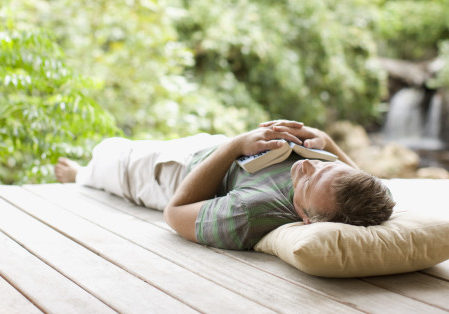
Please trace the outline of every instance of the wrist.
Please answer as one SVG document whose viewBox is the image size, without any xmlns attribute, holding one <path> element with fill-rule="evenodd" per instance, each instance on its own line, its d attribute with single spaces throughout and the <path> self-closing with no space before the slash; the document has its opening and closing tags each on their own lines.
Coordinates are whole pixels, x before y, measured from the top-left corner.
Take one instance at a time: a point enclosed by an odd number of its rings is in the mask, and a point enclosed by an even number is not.
<svg viewBox="0 0 449 314">
<path fill-rule="evenodd" d="M 228 154 L 230 154 L 233 159 L 237 159 L 239 157 L 243 155 L 244 145 L 244 138 L 243 134 L 241 134 L 234 137 L 228 142 L 223 146 L 225 146 L 224 148 Z"/>
<path fill-rule="evenodd" d="M 335 147 L 336 145 L 335 143 L 329 135 L 323 131 L 322 130 L 322 135 L 324 139 L 325 145 L 324 150 L 331 152 L 335 151 Z"/>
</svg>

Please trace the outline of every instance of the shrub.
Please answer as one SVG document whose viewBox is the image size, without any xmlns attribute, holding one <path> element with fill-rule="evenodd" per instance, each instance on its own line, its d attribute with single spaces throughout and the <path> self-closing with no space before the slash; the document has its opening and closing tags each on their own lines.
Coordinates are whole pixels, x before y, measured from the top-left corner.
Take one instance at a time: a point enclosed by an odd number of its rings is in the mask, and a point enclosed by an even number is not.
<svg viewBox="0 0 449 314">
<path fill-rule="evenodd" d="M 92 80 L 76 75 L 64 63 L 64 55 L 52 37 L 44 31 L 26 29 L 18 30 L 11 21 L 0 28 L 0 183 L 30 183 L 54 181 L 51 168 L 61 154 L 79 160 L 86 159 L 93 145 L 103 137 L 119 133 L 112 116 L 103 110 L 88 95 L 95 84 Z"/>
</svg>

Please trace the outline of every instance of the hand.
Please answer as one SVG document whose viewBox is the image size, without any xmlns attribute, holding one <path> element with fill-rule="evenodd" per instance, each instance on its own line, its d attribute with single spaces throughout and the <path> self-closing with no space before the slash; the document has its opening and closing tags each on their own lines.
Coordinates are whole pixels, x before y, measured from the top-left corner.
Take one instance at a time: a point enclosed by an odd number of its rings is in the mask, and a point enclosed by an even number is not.
<svg viewBox="0 0 449 314">
<path fill-rule="evenodd" d="M 287 120 L 279 119 L 280 120 L 275 120 L 264 122 L 259 124 L 259 127 L 270 127 L 278 125 L 282 125 L 288 127 L 301 129 L 304 125 L 302 122 L 299 122 L 291 120 Z"/>
<path fill-rule="evenodd" d="M 240 135 L 234 138 L 234 140 L 237 144 L 238 150 L 241 155 L 253 155 L 259 153 L 263 151 L 276 149 L 281 147 L 284 142 L 279 140 L 282 139 L 293 142 L 300 145 L 303 143 L 296 136 L 292 134 L 287 131 L 276 131 L 271 128 L 267 128 L 263 127 L 254 130 Z"/>
<path fill-rule="evenodd" d="M 326 133 L 318 129 L 305 126 L 302 122 L 291 121 L 287 120 L 275 120 L 262 123 L 258 126 L 264 127 L 268 127 L 277 132 L 286 132 L 291 134 L 297 137 L 303 141 L 304 147 L 309 148 L 321 149 L 325 149 L 329 142 L 329 138 Z"/>
</svg>

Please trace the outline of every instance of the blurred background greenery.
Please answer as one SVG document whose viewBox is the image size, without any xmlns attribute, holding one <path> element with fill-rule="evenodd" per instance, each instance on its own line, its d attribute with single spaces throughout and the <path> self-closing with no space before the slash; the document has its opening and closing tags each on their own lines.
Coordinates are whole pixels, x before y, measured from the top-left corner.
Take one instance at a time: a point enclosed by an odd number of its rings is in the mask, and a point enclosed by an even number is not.
<svg viewBox="0 0 449 314">
<path fill-rule="evenodd" d="M 386 109 L 385 100 L 388 96 L 387 75 L 376 61 L 377 56 L 416 61 L 436 58 L 449 59 L 449 7 L 449 0 L 339 0 L 290 1 L 286 0 L 94 0 L 2 0 L 0 11 L 0 184 L 54 182 L 51 167 L 59 156 L 68 156 L 81 162 L 88 160 L 92 147 L 104 137 L 117 135 L 138 138 L 171 139 L 200 132 L 236 134 L 254 127 L 261 121 L 279 118 L 295 119 L 319 127 L 342 118 L 368 127 L 379 126 Z M 449 86 L 449 67 L 445 67 L 432 82 L 434 87 Z"/>
</svg>

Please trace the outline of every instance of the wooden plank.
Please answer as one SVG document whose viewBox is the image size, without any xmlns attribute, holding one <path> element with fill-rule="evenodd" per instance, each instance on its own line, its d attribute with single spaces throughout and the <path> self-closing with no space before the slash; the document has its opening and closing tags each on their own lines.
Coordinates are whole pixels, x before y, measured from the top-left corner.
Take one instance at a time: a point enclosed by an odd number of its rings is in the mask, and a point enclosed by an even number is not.
<svg viewBox="0 0 449 314">
<path fill-rule="evenodd" d="M 43 313 L 18 291 L 5 280 L 0 276 L 0 314 L 23 314 L 21 313 L 34 314 Z M 4 254 L 7 252 L 3 251 L 1 252 Z"/>
<path fill-rule="evenodd" d="M 105 258 L 113 263 L 170 295 L 183 300 L 192 307 L 202 312 L 228 313 L 232 311 L 243 311 L 249 308 L 259 313 L 270 312 L 267 308 L 249 300 L 244 297 L 187 270 L 155 254 L 73 214 L 47 202 L 42 198 L 30 192 L 18 187 L 6 187 L 8 201 L 34 217 L 55 229 L 63 231 L 65 235 L 69 237 L 95 253 Z M 218 300 L 210 297 L 211 294 L 221 296 Z M 195 282 L 195 290 L 189 287 L 191 282 Z M 207 294 L 197 292 L 199 291 L 208 291 Z"/>
<path fill-rule="evenodd" d="M 4 201 L 0 199 L 0 230 L 52 267 L 115 310 L 121 312 L 165 312 L 169 311 L 186 313 L 193 312 L 191 308 L 164 293 L 107 261 L 47 226 L 43 224 Z M 7 188 L 1 188 L 2 192 Z"/>
<path fill-rule="evenodd" d="M 160 211 L 156 210 L 152 210 L 144 207 L 138 206 L 130 202 L 125 199 L 101 190 L 91 188 L 74 184 L 64 184 L 58 186 L 74 193 L 79 193 L 93 199 L 106 205 L 144 220 L 152 223 L 168 230 L 172 230 L 165 222 L 162 215 Z M 138 213 L 138 216 L 135 214 Z"/>
<path fill-rule="evenodd" d="M 26 186 L 42 196 L 51 199 L 61 207 L 74 212 L 87 219 L 93 221 L 107 229 L 116 233 L 192 271 L 202 275 L 217 283 L 250 299 L 260 303 L 276 311 L 285 312 L 297 312 L 299 307 L 304 311 L 316 312 L 321 311 L 336 311 L 355 312 L 351 305 L 343 304 L 322 293 L 298 286 L 287 281 L 249 266 L 236 260 L 210 250 L 202 246 L 185 240 L 171 232 L 120 212 L 100 203 L 93 204 L 91 199 L 66 191 L 62 186 Z M 214 298 L 219 298 L 219 296 L 210 296 Z"/>
<path fill-rule="evenodd" d="M 107 205 L 154 224 L 161 227 L 171 230 L 171 229 L 164 221 L 158 210 L 149 210 L 145 208 L 137 206 L 129 202 L 124 199 L 103 191 L 98 190 L 74 184 L 64 184 L 63 187 L 67 190 L 83 194 L 100 202 Z M 421 272 L 449 281 L 449 260 L 432 267 L 421 271 Z M 441 204 L 437 209 L 441 211 Z M 431 183 L 436 184 L 433 179 Z M 445 212 L 449 213 L 449 209 Z"/>
<path fill-rule="evenodd" d="M 348 279 L 324 278 L 308 275 L 302 272 L 273 256 L 252 251 L 248 252 L 223 251 L 223 254 L 231 256 L 248 264 L 287 280 L 289 280 L 299 285 L 303 285 L 332 296 L 347 303 L 351 303 L 360 310 L 371 313 L 398 313 L 402 312 L 407 313 L 432 313 L 443 312 L 436 308 L 421 302 L 376 286 L 358 279 Z"/>
<path fill-rule="evenodd" d="M 97 200 L 102 203 L 120 210 L 134 216 L 150 222 L 161 227 L 171 230 L 171 228 L 166 225 L 161 215 L 155 210 L 148 210 L 142 207 L 137 206 L 124 199 L 100 190 L 95 189 L 74 184 L 63 184 L 64 188 L 70 191 L 75 191 L 82 194 Z M 433 267 L 420 271 L 422 272 L 445 280 L 449 280 L 449 260 L 448 260 Z M 418 182 L 425 187 L 426 185 L 432 184 L 433 186 L 437 184 L 441 181 L 448 181 L 448 182 L 444 182 L 445 186 L 448 184 L 449 180 L 417 180 L 418 181 L 425 181 L 423 182 Z M 438 215 L 442 212 L 444 204 L 443 205 L 439 204 L 435 210 L 431 208 L 430 213 L 433 215 Z M 395 185 L 402 184 L 402 181 L 406 181 L 408 187 L 412 183 L 407 181 L 416 181 L 416 180 L 404 179 L 394 179 Z M 445 212 L 445 217 L 449 217 L 449 207 Z M 430 189 L 429 190 L 434 190 L 441 191 L 441 189 Z M 432 193 L 433 198 L 438 194 Z"/>
<path fill-rule="evenodd" d="M 422 274 L 416 272 L 401 275 L 374 277 L 364 278 L 364 280 L 378 286 L 427 303 L 438 307 L 449 312 L 449 303 L 448 299 L 449 293 L 449 282 L 441 280 Z"/>
<path fill-rule="evenodd" d="M 29 298 L 41 309 L 46 312 L 61 313 L 115 313 L 112 309 L 46 264 L 8 237 L 2 232 L 0 232 L 0 266 L 0 271 L 4 277 L 8 279 L 17 288 Z"/>
<path fill-rule="evenodd" d="M 435 266 L 430 268 L 423 271 L 422 272 L 439 278 L 449 281 L 449 260 L 446 261 L 441 263 Z"/>
<path fill-rule="evenodd" d="M 353 304 L 359 309 L 366 310 L 372 312 L 395 309 L 399 310 L 407 309 L 407 312 L 427 312 L 437 310 L 412 298 L 416 298 L 424 302 L 429 300 L 441 298 L 447 292 L 446 287 L 427 299 L 425 292 L 421 297 L 415 293 L 414 288 L 410 288 L 410 294 L 407 289 L 404 290 L 397 287 L 391 287 L 392 292 L 363 281 L 347 279 L 342 280 L 334 279 L 326 279 L 310 276 L 296 270 L 286 265 L 289 270 L 279 267 L 280 263 L 271 263 L 267 265 L 266 261 L 263 257 L 251 259 L 247 256 L 261 256 L 256 253 L 248 252 L 222 251 L 223 253 L 245 261 L 249 264 L 280 277 L 290 280 L 296 277 L 295 283 L 301 285 L 305 285 L 310 288 L 316 289 L 345 302 Z M 132 205 L 122 199 L 107 194 L 103 192 L 87 188 L 63 185 L 66 189 L 77 190 L 81 193 L 99 199 L 104 203 L 118 207 L 122 210 L 146 220 L 153 221 L 154 218 L 157 221 L 158 225 L 162 226 L 161 222 L 156 219 L 154 213 L 150 216 L 145 214 L 146 210 L 140 207 Z M 422 277 L 418 272 L 415 277 L 420 279 L 425 286 L 439 285 L 439 281 L 428 277 Z M 442 263 L 435 268 L 441 268 Z M 345 286 L 345 290 L 340 288 Z M 408 296 L 400 295 L 404 293 Z M 371 297 L 376 294 L 376 298 Z"/>
</svg>

